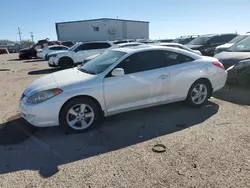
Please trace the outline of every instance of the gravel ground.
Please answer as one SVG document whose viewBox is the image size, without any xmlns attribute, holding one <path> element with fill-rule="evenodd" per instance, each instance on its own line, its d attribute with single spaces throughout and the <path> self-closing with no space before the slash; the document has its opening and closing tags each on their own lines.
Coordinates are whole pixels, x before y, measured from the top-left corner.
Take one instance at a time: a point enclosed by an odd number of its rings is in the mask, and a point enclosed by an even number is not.
<svg viewBox="0 0 250 188">
<path fill-rule="evenodd" d="M 152 187 L 156 188 L 161 187 L 193 187 L 250 187 L 250 89 L 228 86 L 214 95 L 208 104 L 200 109 L 192 109 L 181 103 L 172 104 L 125 113 L 106 118 L 104 123 L 100 128 L 84 134 L 64 134 L 58 127 L 38 129 L 31 128 L 21 120 L 18 114 L 18 100 L 25 88 L 35 79 L 56 70 L 48 67 L 45 61 L 34 60 L 24 61 L 17 60 L 17 54 L 0 56 L 0 109 L 0 125 L 6 125 L 4 129 L 0 131 L 0 187 L 85 187 L 89 188 L 100 187 Z M 161 153 L 156 153 L 151 150 L 155 144 L 164 144 L 167 152 Z"/>
</svg>

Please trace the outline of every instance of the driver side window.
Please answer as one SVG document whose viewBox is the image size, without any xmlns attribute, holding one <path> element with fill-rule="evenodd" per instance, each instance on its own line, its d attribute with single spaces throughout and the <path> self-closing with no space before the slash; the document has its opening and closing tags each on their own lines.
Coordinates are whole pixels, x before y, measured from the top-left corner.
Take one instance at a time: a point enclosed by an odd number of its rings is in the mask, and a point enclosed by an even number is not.
<svg viewBox="0 0 250 188">
<path fill-rule="evenodd" d="M 127 74 L 135 73 L 145 71 L 162 68 L 176 65 L 192 61 L 194 60 L 190 57 L 186 56 L 185 55 L 169 51 L 163 50 L 165 51 L 159 50 L 153 50 L 155 51 L 150 51 L 140 52 L 132 55 L 128 57 L 115 67 L 124 69 L 124 73 Z"/>
<path fill-rule="evenodd" d="M 74 50 L 75 52 L 82 51 L 86 50 L 85 44 L 83 44 L 79 46 Z"/>
<path fill-rule="evenodd" d="M 141 52 L 132 55 L 128 57 L 119 64 L 116 68 L 120 68 L 124 69 L 125 74 L 129 74 L 139 72 L 148 70 L 153 69 L 150 67 L 152 63 L 150 62 L 151 60 L 150 56 L 150 52 Z"/>
</svg>

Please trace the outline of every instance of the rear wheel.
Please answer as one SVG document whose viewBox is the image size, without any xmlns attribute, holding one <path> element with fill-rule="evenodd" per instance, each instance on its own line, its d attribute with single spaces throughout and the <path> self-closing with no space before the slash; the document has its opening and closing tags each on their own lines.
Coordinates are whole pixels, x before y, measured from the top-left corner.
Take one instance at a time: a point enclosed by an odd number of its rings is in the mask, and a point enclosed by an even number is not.
<svg viewBox="0 0 250 188">
<path fill-rule="evenodd" d="M 190 89 L 186 101 L 187 99 L 188 104 L 193 107 L 200 107 L 206 103 L 209 97 L 211 92 L 211 88 L 209 84 L 206 81 L 202 80 L 198 80 L 192 85 Z"/>
<path fill-rule="evenodd" d="M 60 69 L 64 69 L 71 68 L 74 66 L 74 63 L 72 59 L 68 57 L 62 57 L 59 61 L 59 65 Z"/>
<path fill-rule="evenodd" d="M 74 99 L 66 104 L 63 108 L 60 114 L 60 125 L 66 133 L 67 132 L 85 132 L 95 127 L 99 124 L 99 120 L 101 119 L 102 115 L 101 110 L 97 104 L 92 100 L 87 98 L 76 98 L 78 99 Z"/>
<path fill-rule="evenodd" d="M 49 60 L 48 55 L 47 53 L 45 56 L 45 60 Z"/>
</svg>

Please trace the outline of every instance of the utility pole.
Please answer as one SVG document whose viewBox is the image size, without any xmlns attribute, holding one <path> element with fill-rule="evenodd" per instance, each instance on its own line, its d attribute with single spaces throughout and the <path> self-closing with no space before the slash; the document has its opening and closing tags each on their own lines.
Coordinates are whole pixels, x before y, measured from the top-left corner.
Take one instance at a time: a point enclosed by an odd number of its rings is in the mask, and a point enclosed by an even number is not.
<svg viewBox="0 0 250 188">
<path fill-rule="evenodd" d="M 33 43 L 34 42 L 33 39 L 34 37 L 33 32 L 30 32 L 30 36 Z"/>
<path fill-rule="evenodd" d="M 16 34 L 19 34 L 20 43 L 20 45 L 22 40 L 21 37 L 21 33 L 22 35 L 20 28 L 18 26 L 18 33 Z"/>
</svg>

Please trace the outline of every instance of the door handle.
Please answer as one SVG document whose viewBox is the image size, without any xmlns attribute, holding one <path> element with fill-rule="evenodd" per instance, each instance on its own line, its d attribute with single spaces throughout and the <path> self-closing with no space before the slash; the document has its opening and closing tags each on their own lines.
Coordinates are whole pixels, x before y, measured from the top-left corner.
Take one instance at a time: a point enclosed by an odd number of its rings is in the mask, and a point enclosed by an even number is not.
<svg viewBox="0 0 250 188">
<path fill-rule="evenodd" d="M 163 75 L 159 76 L 159 79 L 165 79 L 169 77 L 169 75 Z"/>
</svg>

